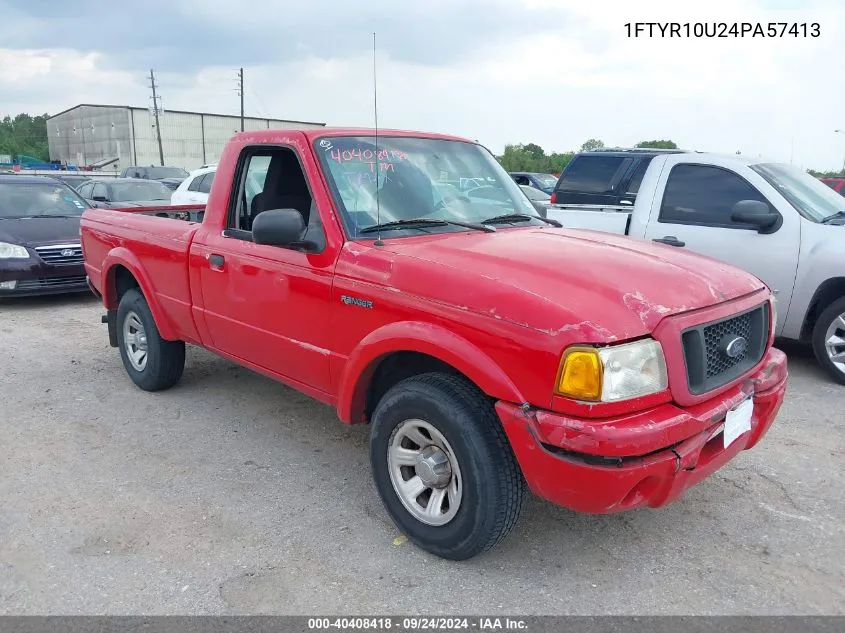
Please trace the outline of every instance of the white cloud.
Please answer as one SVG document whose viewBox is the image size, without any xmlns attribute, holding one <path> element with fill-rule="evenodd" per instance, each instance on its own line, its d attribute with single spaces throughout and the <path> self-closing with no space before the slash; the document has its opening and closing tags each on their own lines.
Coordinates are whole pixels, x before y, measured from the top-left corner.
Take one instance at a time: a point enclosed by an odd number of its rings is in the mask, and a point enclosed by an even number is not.
<svg viewBox="0 0 845 633">
<path fill-rule="evenodd" d="M 478 42 L 455 62 L 441 65 L 400 61 L 401 32 L 390 34 L 378 56 L 380 125 L 458 133 L 479 140 L 497 152 L 508 142 L 536 142 L 548 150 L 575 149 L 588 137 L 601 137 L 607 144 L 628 145 L 644 139 L 671 138 L 684 147 L 767 156 L 788 161 L 794 144 L 794 163 L 817 168 L 839 168 L 845 151 L 845 135 L 833 134 L 833 128 L 845 128 L 845 94 L 838 65 L 845 52 L 845 6 L 840 2 L 794 2 L 792 11 L 765 8 L 787 2 L 719 1 L 704 3 L 652 2 L 584 2 L 580 0 L 523 0 L 540 20 L 544 6 L 565 7 L 573 18 L 558 30 L 527 34 L 516 32 L 503 41 Z M 286 63 L 246 68 L 248 114 L 366 126 L 372 124 L 372 60 L 365 52 L 341 58 L 320 57 L 318 44 L 308 43 L 310 54 Z M 0 82 L 7 87 L 0 99 L 0 113 L 56 111 L 81 102 L 147 104 L 148 92 L 143 74 L 105 69 L 107 59 L 95 52 L 46 50 L 28 51 L 0 49 Z M 627 38 L 625 22 L 696 22 L 819 22 L 820 38 Z M 165 108 L 236 112 L 235 73 L 237 51 L 232 52 L 232 65 L 208 67 L 193 75 L 161 71 L 158 77 Z M 310 17 L 300 11 L 297 20 Z"/>
</svg>

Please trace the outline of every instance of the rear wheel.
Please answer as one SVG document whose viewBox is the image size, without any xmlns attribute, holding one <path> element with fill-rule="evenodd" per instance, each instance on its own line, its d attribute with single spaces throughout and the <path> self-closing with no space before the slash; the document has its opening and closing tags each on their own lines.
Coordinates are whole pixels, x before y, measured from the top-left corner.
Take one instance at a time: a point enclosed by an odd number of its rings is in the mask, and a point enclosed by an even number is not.
<svg viewBox="0 0 845 633">
<path fill-rule="evenodd" d="M 813 349 L 819 363 L 832 378 L 841 384 L 845 384 L 845 296 L 834 302 L 824 310 L 817 320 L 813 330 Z"/>
<path fill-rule="evenodd" d="M 182 375 L 185 361 L 185 344 L 181 341 L 167 341 L 161 338 L 146 300 L 138 290 L 130 289 L 120 299 L 117 314 L 118 340 L 120 353 L 125 368 L 130 377 L 137 386 L 147 391 L 156 391 L 166 389 L 176 384 Z"/>
<path fill-rule="evenodd" d="M 516 523 L 522 507 L 525 487 L 520 470 L 497 416 L 486 396 L 464 378 L 431 372 L 401 381 L 387 392 L 377 406 L 373 416 L 370 455 L 376 487 L 394 522 L 418 546 L 438 556 L 456 560 L 467 559 L 493 547 L 503 539 Z"/>
</svg>

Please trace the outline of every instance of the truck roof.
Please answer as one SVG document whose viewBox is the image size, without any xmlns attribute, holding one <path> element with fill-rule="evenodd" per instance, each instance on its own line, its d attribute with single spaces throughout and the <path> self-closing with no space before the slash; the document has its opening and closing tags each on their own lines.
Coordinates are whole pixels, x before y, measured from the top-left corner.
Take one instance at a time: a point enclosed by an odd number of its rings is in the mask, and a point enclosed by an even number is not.
<svg viewBox="0 0 845 633">
<path fill-rule="evenodd" d="M 324 127 L 320 128 L 295 128 L 273 129 L 240 132 L 234 137 L 245 136 L 270 140 L 278 136 L 280 132 L 286 132 L 295 131 L 301 133 L 310 141 L 327 136 L 374 136 L 376 132 L 375 128 L 359 127 Z M 378 136 L 392 136 L 426 138 L 438 140 L 448 140 L 472 143 L 477 143 L 476 140 L 452 135 L 411 130 L 389 129 L 378 128 Z"/>
</svg>

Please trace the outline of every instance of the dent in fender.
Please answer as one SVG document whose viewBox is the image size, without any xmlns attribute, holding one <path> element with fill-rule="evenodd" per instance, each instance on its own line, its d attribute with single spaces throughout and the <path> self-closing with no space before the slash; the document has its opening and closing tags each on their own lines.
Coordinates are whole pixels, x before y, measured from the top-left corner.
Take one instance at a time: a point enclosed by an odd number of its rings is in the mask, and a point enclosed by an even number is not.
<svg viewBox="0 0 845 633">
<path fill-rule="evenodd" d="M 428 355 L 448 364 L 466 376 L 488 395 L 497 399 L 518 403 L 524 402 L 520 392 L 510 379 L 498 365 L 477 347 L 462 337 L 442 327 L 422 322 L 401 321 L 389 324 L 372 332 L 361 341 L 347 360 L 340 380 L 338 392 L 338 417 L 347 424 L 364 422 L 363 417 L 368 384 L 381 358 L 395 352 L 416 352 Z"/>
<path fill-rule="evenodd" d="M 148 304 L 161 337 L 167 340 L 174 340 L 178 338 L 160 305 L 153 290 L 153 286 L 136 255 L 124 247 L 117 247 L 108 252 L 101 269 L 102 289 L 105 306 L 109 309 L 117 309 L 116 289 L 114 279 L 115 267 L 120 265 L 128 269 L 137 281 Z"/>
</svg>

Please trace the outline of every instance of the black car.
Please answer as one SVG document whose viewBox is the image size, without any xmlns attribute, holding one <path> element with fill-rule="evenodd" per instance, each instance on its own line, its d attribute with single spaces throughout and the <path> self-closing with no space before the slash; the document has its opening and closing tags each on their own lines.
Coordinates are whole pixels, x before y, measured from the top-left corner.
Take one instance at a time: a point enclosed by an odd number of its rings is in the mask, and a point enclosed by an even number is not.
<svg viewBox="0 0 845 633">
<path fill-rule="evenodd" d="M 170 206 L 172 191 L 163 182 L 129 178 L 102 178 L 100 179 L 93 179 L 78 188 L 78 193 L 89 201 L 94 206 L 117 208 L 149 206 Z"/>
<path fill-rule="evenodd" d="M 89 292 L 80 241 L 80 216 L 90 206 L 77 192 L 61 181 L 44 176 L 0 175 L 0 297 L 85 292 Z"/>
<path fill-rule="evenodd" d="M 679 153 L 685 150 L 667 150 L 643 148 L 621 149 L 617 148 L 586 151 L 576 154 L 565 168 L 554 188 L 551 202 L 555 204 L 583 204 L 609 206 L 628 206 L 633 205 L 638 189 L 649 163 L 655 156 L 667 153 Z"/>
<path fill-rule="evenodd" d="M 160 181 L 173 191 L 179 186 L 184 179 L 188 177 L 189 173 L 182 168 L 169 166 L 129 166 L 121 172 L 120 177 L 125 178 L 134 178 Z"/>
</svg>

